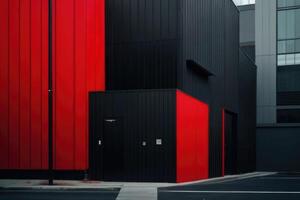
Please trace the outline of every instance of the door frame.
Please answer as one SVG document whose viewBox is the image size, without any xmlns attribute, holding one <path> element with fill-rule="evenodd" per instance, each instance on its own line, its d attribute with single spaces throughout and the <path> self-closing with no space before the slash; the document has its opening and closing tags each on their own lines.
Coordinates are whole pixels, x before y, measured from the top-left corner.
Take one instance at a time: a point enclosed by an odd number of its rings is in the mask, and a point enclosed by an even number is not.
<svg viewBox="0 0 300 200">
<path fill-rule="evenodd" d="M 226 173 L 226 150 L 225 146 L 226 140 L 226 114 L 229 114 L 233 116 L 233 120 L 235 121 L 235 125 L 234 129 L 235 129 L 236 148 L 237 148 L 238 124 L 238 114 L 229 110 L 223 108 L 222 111 L 222 136 L 221 134 L 222 142 L 222 176 L 228 175 Z M 236 161 L 235 171 L 237 174 L 237 152 L 235 152 L 236 157 Z"/>
<path fill-rule="evenodd" d="M 115 119 L 123 122 L 122 123 L 123 129 L 125 125 L 124 122 L 124 117 L 118 116 L 108 115 L 110 116 L 99 116 L 98 126 L 102 126 L 99 128 L 100 132 L 96 132 L 95 128 L 95 124 L 94 123 L 92 127 L 90 124 L 89 139 L 89 179 L 94 180 L 104 180 L 104 148 L 103 144 L 104 138 L 104 128 L 105 120 L 110 119 Z M 124 149 L 125 147 L 125 134 L 124 136 Z M 101 140 L 101 145 L 99 145 L 99 140 Z"/>
</svg>

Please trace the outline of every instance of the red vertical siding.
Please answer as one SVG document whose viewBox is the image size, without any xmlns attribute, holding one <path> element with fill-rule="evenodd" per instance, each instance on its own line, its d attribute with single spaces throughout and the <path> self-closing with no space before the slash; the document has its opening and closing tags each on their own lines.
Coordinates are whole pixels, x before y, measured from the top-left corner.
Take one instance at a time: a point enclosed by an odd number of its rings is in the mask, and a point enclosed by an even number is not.
<svg viewBox="0 0 300 200">
<path fill-rule="evenodd" d="M 104 87 L 105 89 L 105 68 L 102 67 L 105 66 L 105 47 L 105 36 L 105 6 L 103 6 L 103 0 L 96 0 L 96 22 L 95 20 L 96 26 L 96 41 L 95 46 L 96 44 L 95 53 L 96 51 L 95 76 L 96 82 L 95 89 L 98 90 L 103 90 Z"/>
<path fill-rule="evenodd" d="M 1 90 L 0 95 L 0 159 L 0 169 L 4 169 L 9 167 L 8 155 L 9 149 L 9 111 L 8 107 L 9 97 L 9 87 L 8 89 L 9 81 L 9 51 L 8 53 L 9 45 L 9 4 L 9 0 L 1 0 L 0 3 L 0 61 L 0 86 Z"/>
<path fill-rule="evenodd" d="M 56 67 L 55 69 L 56 61 L 56 51 L 55 53 L 56 45 L 56 28 L 55 24 L 56 16 L 56 1 L 52 1 L 52 26 L 51 24 L 52 30 L 52 50 L 53 48 L 52 57 L 52 80 L 53 98 L 53 122 L 52 120 L 53 126 L 53 167 L 57 166 L 56 165 L 56 142 L 55 144 L 56 138 L 56 122 L 55 118 L 56 114 L 56 99 L 53 97 L 56 95 L 56 91 L 53 89 L 56 88 Z"/>
<path fill-rule="evenodd" d="M 95 88 L 96 82 L 95 76 L 95 71 L 96 61 L 95 63 L 96 51 L 95 47 L 96 37 L 96 0 L 89 0 L 91 1 L 87 1 L 87 8 L 86 12 L 87 16 L 87 30 L 86 28 L 87 34 L 87 44 L 86 42 L 87 50 L 87 66 L 89 66 L 89 70 L 87 70 L 87 86 L 88 90 L 92 90 Z"/>
<path fill-rule="evenodd" d="M 55 51 L 56 56 L 55 67 L 56 85 L 54 89 L 54 96 L 56 103 L 55 108 L 56 112 L 55 116 L 56 126 L 55 133 L 56 131 L 56 137 L 55 141 L 56 145 L 56 169 L 72 169 L 74 164 L 74 158 L 73 154 L 74 148 L 73 136 L 74 130 L 74 69 L 74 61 L 74 0 L 57 1 L 56 2 L 55 24 L 56 28 L 55 37 L 56 46 Z"/>
<path fill-rule="evenodd" d="M 86 169 L 88 161 L 87 160 L 87 133 L 82 138 L 81 134 L 86 133 L 87 129 L 86 124 L 81 122 L 87 121 L 87 107 L 82 105 L 87 104 L 87 97 L 86 93 L 87 87 L 86 70 L 87 72 L 86 65 L 86 31 L 81 31 L 86 29 L 86 1 L 76 0 L 75 5 L 75 21 L 77 22 L 75 25 L 75 89 L 76 87 L 75 96 L 75 144 L 76 148 L 75 151 L 75 155 L 80 158 L 76 163 L 75 169 Z"/>
<path fill-rule="evenodd" d="M 20 0 L 20 34 L 20 50 L 20 109 L 20 164 L 20 168 L 25 169 L 30 169 L 30 25 L 29 27 L 30 21 L 30 0 Z"/>
<path fill-rule="evenodd" d="M 209 140 L 208 135 L 209 121 L 209 110 L 208 105 L 178 90 L 176 96 L 176 110 L 177 132 L 177 182 L 183 182 L 199 180 L 208 178 L 209 169 L 208 162 L 208 146 Z"/>
<path fill-rule="evenodd" d="M 48 2 L 47 0 L 43 0 L 41 10 L 42 8 L 42 14 L 41 19 L 42 17 L 41 36 L 42 47 L 41 62 L 41 77 L 42 81 L 41 88 L 41 99 L 42 103 L 41 112 L 42 114 L 41 119 L 42 125 L 41 123 L 42 133 L 41 141 L 42 147 L 41 146 L 42 155 L 41 153 L 42 159 L 42 168 L 44 169 L 48 168 L 48 156 L 44 156 L 49 154 L 48 153 L 48 66 L 49 68 L 48 63 L 49 62 L 48 57 L 48 51 L 49 47 L 48 42 L 48 11 L 49 7 Z"/>
<path fill-rule="evenodd" d="M 19 0 L 10 0 L 9 3 L 9 168 L 19 168 L 19 124 L 20 126 L 19 119 L 19 111 L 20 103 L 19 105 L 20 79 L 20 45 L 19 41 L 20 37 L 20 9 Z"/>
<path fill-rule="evenodd" d="M 42 153 L 41 149 L 42 145 L 41 143 L 42 123 L 42 97 L 41 99 L 42 91 L 42 73 L 41 69 L 42 61 L 42 50 L 41 23 L 42 25 L 41 16 L 41 6 L 42 4 L 40 0 L 31 0 L 31 159 L 31 164 L 32 168 L 36 169 L 41 168 L 42 164 L 41 163 Z"/>
<path fill-rule="evenodd" d="M 46 44 L 48 40 L 46 35 L 42 28 L 47 26 L 47 18 L 43 17 L 48 15 L 47 9 L 42 10 L 42 5 L 47 5 L 48 0 L 4 0 L 0 2 L 1 16 L 1 30 L 0 73 L 1 99 L 0 107 L 1 117 L 0 121 L 1 153 L 0 169 L 43 169 L 47 164 L 47 153 L 44 146 L 47 148 L 47 132 L 46 127 L 42 130 L 43 124 L 46 120 L 47 110 L 45 96 L 47 92 L 44 82 L 47 75 L 47 60 L 46 56 L 48 48 Z M 41 98 L 44 93 L 44 100 Z"/>
<path fill-rule="evenodd" d="M 55 46 L 54 50 L 55 58 L 54 66 L 55 75 L 54 94 L 55 104 L 54 108 L 55 116 L 55 169 L 70 169 L 83 170 L 88 168 L 88 91 L 100 91 L 105 89 L 104 52 L 105 47 L 104 28 L 104 13 L 99 12 L 104 11 L 104 0 L 67 0 L 65 1 L 55 1 Z"/>
<path fill-rule="evenodd" d="M 0 97 L 0 169 L 47 169 L 48 165 L 48 0 L 1 0 L 0 5 L 0 73 L 0 86 L 1 90 Z M 53 0 L 53 47 L 54 125 L 54 164 L 56 169 L 75 170 L 83 170 L 88 169 L 88 91 L 105 90 L 105 64 L 104 11 L 105 5 L 103 0 Z"/>
</svg>

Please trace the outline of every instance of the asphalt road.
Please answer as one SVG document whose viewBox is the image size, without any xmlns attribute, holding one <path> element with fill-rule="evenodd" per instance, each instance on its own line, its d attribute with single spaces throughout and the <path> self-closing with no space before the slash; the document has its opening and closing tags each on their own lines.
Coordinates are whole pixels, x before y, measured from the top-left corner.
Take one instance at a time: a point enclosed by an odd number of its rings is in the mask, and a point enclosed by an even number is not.
<svg viewBox="0 0 300 200">
<path fill-rule="evenodd" d="M 172 187 L 158 189 L 158 200 L 300 200 L 300 174 L 277 174 L 268 176 L 248 178 L 238 179 L 228 179 L 216 181 L 212 181 L 203 183 Z M 112 190 L 107 190 L 103 189 L 101 190 L 89 190 L 87 191 L 83 190 L 79 191 L 71 190 L 0 190 L 0 200 L 77 200 L 115 200 L 119 194 L 119 190 L 116 189 Z"/>
<path fill-rule="evenodd" d="M 278 174 L 274 175 L 261 177 L 250 178 L 238 180 L 232 180 L 218 181 L 206 183 L 196 184 L 186 186 L 166 188 L 160 188 L 158 191 L 158 199 L 161 200 L 180 200 L 184 199 L 199 200 L 300 200 L 300 174 Z"/>
<path fill-rule="evenodd" d="M 0 190 L 0 200 L 115 200 L 119 192 L 118 190 L 105 190 L 97 191 L 93 190 L 87 191 L 81 191 L 61 190 Z"/>
</svg>

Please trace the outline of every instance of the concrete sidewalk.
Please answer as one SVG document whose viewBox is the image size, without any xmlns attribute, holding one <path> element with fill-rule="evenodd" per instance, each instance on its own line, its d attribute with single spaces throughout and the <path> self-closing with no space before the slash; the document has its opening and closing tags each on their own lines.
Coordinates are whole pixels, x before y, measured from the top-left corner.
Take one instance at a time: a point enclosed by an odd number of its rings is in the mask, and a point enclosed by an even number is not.
<svg viewBox="0 0 300 200">
<path fill-rule="evenodd" d="M 52 189 L 56 190 L 60 189 L 64 190 L 69 189 L 100 189 L 119 188 L 128 187 L 135 188 L 154 187 L 156 188 L 161 187 L 165 187 L 174 186 L 177 184 L 167 183 L 136 183 L 114 182 L 110 182 L 92 181 L 88 181 L 66 180 L 55 180 L 53 186 L 49 186 L 47 180 L 20 180 L 12 179 L 14 180 L 8 179 L 0 179 L 0 189 L 48 189 Z"/>
<path fill-rule="evenodd" d="M 183 186 L 192 184 L 196 184 L 214 182 L 221 182 L 225 181 L 245 179 L 255 177 L 265 176 L 274 174 L 275 173 L 257 172 L 252 173 L 215 178 L 199 181 L 184 183 L 174 184 L 176 183 L 137 183 L 111 182 L 89 181 L 60 180 L 54 181 L 54 186 L 49 186 L 47 180 L 0 180 L 0 189 L 7 190 L 44 190 L 42 189 L 49 190 L 95 190 L 95 191 L 103 189 L 109 190 L 113 190 L 120 189 L 119 196 L 118 194 L 117 200 L 136 200 L 140 199 L 151 200 L 157 200 L 157 189 L 160 188 L 170 187 L 177 186 Z"/>
<path fill-rule="evenodd" d="M 49 186 L 47 180 L 38 180 L 4 179 L 0 179 L 0 188 L 5 189 L 64 189 L 94 189 L 101 188 L 99 189 L 130 187 L 135 188 L 155 188 L 164 187 L 181 186 L 186 185 L 203 183 L 207 182 L 218 181 L 234 179 L 241 179 L 254 177 L 265 176 L 275 174 L 274 172 L 255 172 L 246 174 L 227 176 L 223 177 L 213 178 L 205 180 L 183 183 L 145 183 L 123 182 L 109 182 L 82 180 L 83 181 L 71 180 L 55 180 L 53 186 Z"/>
</svg>

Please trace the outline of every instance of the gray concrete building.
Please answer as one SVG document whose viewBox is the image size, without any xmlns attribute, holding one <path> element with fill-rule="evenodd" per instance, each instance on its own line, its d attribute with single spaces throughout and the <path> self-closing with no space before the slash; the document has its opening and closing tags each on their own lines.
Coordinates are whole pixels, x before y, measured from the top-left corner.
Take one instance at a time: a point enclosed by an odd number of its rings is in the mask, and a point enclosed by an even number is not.
<svg viewBox="0 0 300 200">
<path fill-rule="evenodd" d="M 262 171 L 300 171 L 300 78 L 300 0 L 256 0 L 255 6 L 239 6 L 240 14 L 240 33 L 241 49 L 255 41 L 255 60 L 257 67 L 257 166 L 257 170 Z M 251 51 L 247 54 L 251 55 Z"/>
<path fill-rule="evenodd" d="M 250 5 L 239 6 L 240 16 L 240 47 L 254 62 L 255 60 L 255 5 L 253 4 L 248 4 Z"/>
</svg>

